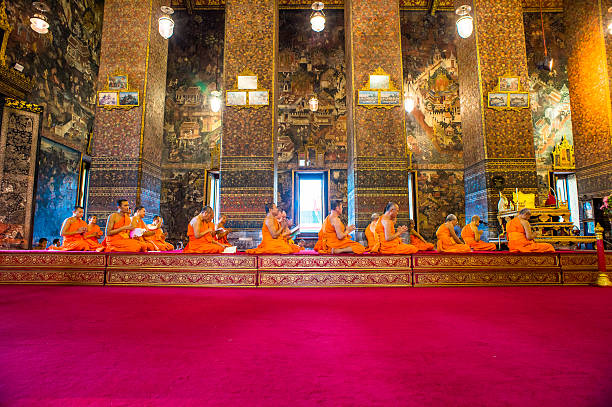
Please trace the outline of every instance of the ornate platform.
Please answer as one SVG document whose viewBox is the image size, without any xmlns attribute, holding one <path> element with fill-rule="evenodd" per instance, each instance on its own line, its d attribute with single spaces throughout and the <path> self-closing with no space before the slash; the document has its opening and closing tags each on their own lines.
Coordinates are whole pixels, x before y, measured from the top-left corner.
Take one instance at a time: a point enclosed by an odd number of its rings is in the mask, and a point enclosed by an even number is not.
<svg viewBox="0 0 612 407">
<path fill-rule="evenodd" d="M 559 252 L 560 264 L 563 276 L 563 285 L 587 285 L 594 284 L 599 274 L 597 260 L 597 256 L 595 251 L 583 251 L 579 252 Z M 608 275 L 612 277 L 612 253 L 606 251 L 606 266 Z"/>
</svg>

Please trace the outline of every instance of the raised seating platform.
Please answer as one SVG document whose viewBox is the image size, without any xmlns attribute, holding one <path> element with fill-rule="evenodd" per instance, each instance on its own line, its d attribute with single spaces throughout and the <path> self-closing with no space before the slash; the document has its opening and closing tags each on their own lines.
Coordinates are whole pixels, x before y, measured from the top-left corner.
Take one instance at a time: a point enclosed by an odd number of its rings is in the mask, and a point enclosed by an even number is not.
<svg viewBox="0 0 612 407">
<path fill-rule="evenodd" d="M 0 284 L 127 285 L 146 286 L 283 287 L 321 287 L 394 286 L 398 287 L 451 286 L 566 285 L 592 285 L 598 276 L 596 251 L 564 251 L 542 254 L 512 254 L 508 252 L 478 252 L 467 254 L 442 254 L 434 252 L 421 252 L 413 255 L 399 256 L 364 255 L 321 255 L 311 252 L 294 255 L 203 255 L 168 252 L 140 254 L 132 253 L 102 253 L 27 251 L 0 251 Z M 607 272 L 612 276 L 612 252 L 606 252 Z"/>
</svg>

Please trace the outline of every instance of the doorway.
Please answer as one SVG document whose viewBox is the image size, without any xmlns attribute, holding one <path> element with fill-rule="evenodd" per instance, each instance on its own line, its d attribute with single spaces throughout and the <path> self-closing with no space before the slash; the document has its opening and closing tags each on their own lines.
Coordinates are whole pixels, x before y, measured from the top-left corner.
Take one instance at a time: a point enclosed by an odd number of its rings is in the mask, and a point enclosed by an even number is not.
<svg viewBox="0 0 612 407">
<path fill-rule="evenodd" d="M 322 226 L 324 220 L 327 215 L 328 187 L 328 171 L 318 172 L 304 171 L 304 172 L 294 172 L 294 184 L 295 188 L 294 195 L 294 223 L 300 225 L 300 233 L 308 234 L 312 233 L 317 234 Z"/>
</svg>

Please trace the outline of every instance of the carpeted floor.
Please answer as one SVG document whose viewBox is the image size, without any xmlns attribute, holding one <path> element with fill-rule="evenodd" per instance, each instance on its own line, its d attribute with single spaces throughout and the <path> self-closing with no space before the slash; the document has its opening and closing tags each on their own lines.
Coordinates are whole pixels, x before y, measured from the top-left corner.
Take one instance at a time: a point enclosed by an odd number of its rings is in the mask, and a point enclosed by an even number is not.
<svg viewBox="0 0 612 407">
<path fill-rule="evenodd" d="M 0 405 L 65 406 L 97 405 L 104 406 L 299 406 L 306 405 L 329 406 L 612 406 L 612 289 L 581 287 L 455 288 L 240 289 L 0 286 Z"/>
</svg>

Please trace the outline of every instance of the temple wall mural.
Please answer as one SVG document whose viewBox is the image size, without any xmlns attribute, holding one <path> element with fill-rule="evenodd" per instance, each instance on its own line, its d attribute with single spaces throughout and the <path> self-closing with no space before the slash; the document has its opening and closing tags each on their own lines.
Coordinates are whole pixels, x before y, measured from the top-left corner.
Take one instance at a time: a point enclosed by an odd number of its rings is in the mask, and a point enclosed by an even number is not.
<svg viewBox="0 0 612 407">
<path fill-rule="evenodd" d="M 35 87 L 27 101 L 44 107 L 42 122 L 42 136 L 60 142 L 80 151 L 85 151 L 88 144 L 88 137 L 93 127 L 96 92 L 96 81 L 98 73 L 103 11 L 103 0 L 52 0 L 46 2 L 50 9 L 51 22 L 48 35 L 41 35 L 31 30 L 29 18 L 33 11 L 31 0 L 12 0 L 6 2 L 6 11 L 13 29 L 8 40 L 6 52 L 7 64 L 12 67 L 16 62 L 25 67 L 23 73 L 35 80 Z"/>
<path fill-rule="evenodd" d="M 417 171 L 418 193 L 417 202 L 419 231 L 427 238 L 431 238 L 437 226 L 443 222 L 446 215 L 450 213 L 460 214 L 464 213 L 463 152 L 459 91 L 455 27 L 455 14 L 447 12 L 439 12 L 432 16 L 426 12 L 401 11 L 401 31 L 404 89 L 405 96 L 415 100 L 414 110 L 406 116 L 406 130 L 407 144 L 413 154 L 413 166 Z"/>
<path fill-rule="evenodd" d="M 162 167 L 161 213 L 164 218 L 170 241 L 180 239 L 186 232 L 186 226 L 189 221 L 202 206 L 204 199 L 204 183 L 205 171 L 216 164 L 212 162 L 211 154 L 220 144 L 222 128 L 222 112 L 212 112 L 210 105 L 211 91 L 222 90 L 223 68 L 224 28 L 225 20 L 223 11 L 202 11 L 190 15 L 185 11 L 177 11 L 173 16 L 175 23 L 175 33 L 169 40 L 166 97 L 165 102 Z"/>
<path fill-rule="evenodd" d="M 326 10 L 326 30 L 316 33 L 310 27 L 310 10 L 280 10 L 279 15 L 279 60 L 278 77 L 279 85 L 277 154 L 278 158 L 278 199 L 289 212 L 293 209 L 292 202 L 292 170 L 330 170 L 330 198 L 346 198 L 347 190 L 346 184 L 347 158 L 346 75 L 344 24 L 344 10 Z M 318 96 L 319 104 L 318 110 L 313 113 L 309 110 L 308 101 L 314 95 Z M 298 160 L 303 160 L 302 166 Z"/>
<path fill-rule="evenodd" d="M 542 23 L 539 13 L 524 13 L 525 36 L 529 74 L 530 99 L 534 130 L 534 144 L 538 177 L 539 195 L 545 197 L 548 193 L 548 172 L 552 170 L 552 149 L 564 138 L 572 145 L 573 141 L 569 88 L 567 69 L 568 57 L 566 47 L 565 26 L 563 13 L 543 13 L 543 18 L 547 49 L 548 55 L 552 57 L 554 61 L 552 73 L 539 68 L 544 58 L 544 48 L 542 34 Z"/>
</svg>

